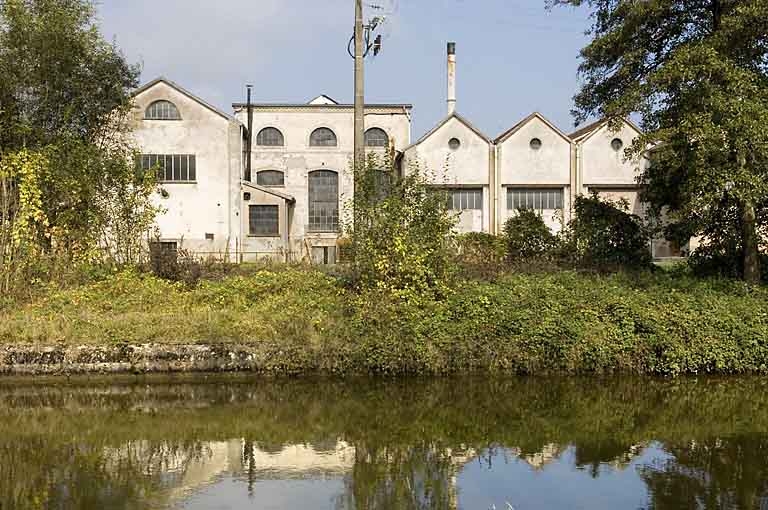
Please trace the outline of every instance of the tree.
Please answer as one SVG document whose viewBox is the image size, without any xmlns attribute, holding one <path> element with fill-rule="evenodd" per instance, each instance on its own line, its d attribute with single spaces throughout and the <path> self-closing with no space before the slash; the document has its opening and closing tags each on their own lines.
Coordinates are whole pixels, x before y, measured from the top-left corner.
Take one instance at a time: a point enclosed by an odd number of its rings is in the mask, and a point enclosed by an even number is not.
<svg viewBox="0 0 768 510">
<path fill-rule="evenodd" d="M 714 220 L 726 217 L 734 219 L 727 226 L 729 238 L 738 241 L 730 246 L 743 262 L 743 278 L 753 284 L 760 279 L 759 255 L 760 231 L 766 224 L 765 208 L 768 204 L 768 82 L 768 0 L 666 0 L 640 1 L 610 0 L 549 0 L 548 4 L 587 5 L 592 11 L 591 41 L 581 52 L 580 72 L 584 83 L 576 96 L 574 113 L 578 123 L 595 114 L 617 120 L 635 112 L 641 115 L 645 131 L 626 152 L 626 156 L 639 155 L 651 145 L 655 147 L 650 155 L 652 163 L 639 179 L 647 187 L 643 197 L 650 203 L 652 213 L 666 218 L 671 230 L 681 234 L 705 236 L 712 245 L 722 240 L 721 223 Z"/>
<path fill-rule="evenodd" d="M 95 20 L 95 7 L 91 0 L 5 0 L 0 5 L 0 86 L 0 153 L 21 147 L 38 148 L 60 142 L 62 138 L 99 143 L 111 138 L 114 112 L 128 112 L 131 106 L 130 91 L 138 85 L 139 67 L 129 65 L 117 47 L 104 41 Z"/>
<path fill-rule="evenodd" d="M 581 266 L 599 269 L 613 269 L 617 268 L 640 269 L 650 266 L 649 237 L 646 227 L 638 216 L 629 213 L 627 201 L 615 203 L 608 200 L 601 200 L 597 193 L 593 193 L 590 197 L 578 196 L 574 204 L 574 215 L 562 236 L 561 255 L 564 259 Z"/>
<path fill-rule="evenodd" d="M 397 177 L 390 158 L 369 154 L 365 164 L 354 171 L 356 190 L 352 205 L 353 221 L 346 221 L 351 240 L 351 250 L 358 286 L 362 289 L 374 289 L 388 292 L 405 300 L 416 300 L 425 295 L 439 296 L 445 293 L 452 268 L 450 261 L 450 238 L 456 221 L 447 210 L 445 193 L 430 185 L 424 170 L 416 166 L 411 167 L 405 176 Z"/>
<path fill-rule="evenodd" d="M 48 228 L 46 237 L 38 240 L 46 251 L 71 259 L 92 260 L 106 254 L 124 263 L 135 256 L 135 240 L 155 219 L 150 197 L 155 188 L 153 181 L 135 170 L 133 163 L 134 152 L 128 137 L 128 120 L 132 106 L 131 90 L 138 85 L 139 67 L 129 65 L 117 47 L 104 41 L 95 20 L 95 8 L 92 0 L 7 0 L 0 3 L 0 101 L 0 166 L 4 160 L 15 161 L 19 154 L 38 154 L 45 165 L 35 165 L 35 181 L 43 198 L 40 212 Z M 7 190 L 22 190 L 11 172 L 6 172 Z M 0 219 L 7 227 L 15 221 L 10 213 Z M 18 200 L 8 195 L 8 204 Z"/>
</svg>

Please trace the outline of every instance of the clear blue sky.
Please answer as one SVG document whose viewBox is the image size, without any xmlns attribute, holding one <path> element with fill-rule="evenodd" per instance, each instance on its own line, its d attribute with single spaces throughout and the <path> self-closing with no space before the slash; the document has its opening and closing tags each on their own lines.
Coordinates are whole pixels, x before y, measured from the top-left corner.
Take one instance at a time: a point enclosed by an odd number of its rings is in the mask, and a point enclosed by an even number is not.
<svg viewBox="0 0 768 510">
<path fill-rule="evenodd" d="M 568 133 L 574 124 L 569 113 L 578 84 L 578 52 L 587 40 L 584 33 L 589 23 L 585 9 L 560 8 L 547 12 L 544 0 L 377 0 L 397 7 L 386 30 L 382 54 L 366 62 L 366 101 L 414 103 L 414 140 L 445 116 L 445 45 L 448 40 L 457 41 L 457 110 L 493 138 L 531 112 L 539 111 Z M 143 65 L 142 83 L 163 74 L 226 111 L 231 111 L 230 103 L 244 100 L 244 83 L 253 83 L 256 102 L 304 102 L 323 92 L 341 102 L 353 102 L 353 62 L 345 50 L 354 22 L 354 0 L 100 0 L 99 14 L 105 36 L 116 41 L 129 60 Z"/>
</svg>

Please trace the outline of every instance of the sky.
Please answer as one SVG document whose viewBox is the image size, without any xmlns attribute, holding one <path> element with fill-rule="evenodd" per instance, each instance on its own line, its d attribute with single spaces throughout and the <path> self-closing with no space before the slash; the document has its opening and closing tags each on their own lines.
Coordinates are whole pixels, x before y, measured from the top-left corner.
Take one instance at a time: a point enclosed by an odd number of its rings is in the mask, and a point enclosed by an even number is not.
<svg viewBox="0 0 768 510">
<path fill-rule="evenodd" d="M 538 111 L 568 133 L 574 127 L 570 112 L 578 85 L 579 50 L 587 43 L 588 13 L 584 8 L 561 7 L 548 11 L 543 0 L 363 0 L 383 7 L 383 11 L 366 7 L 366 16 L 389 13 L 381 32 L 384 38 L 382 53 L 365 61 L 366 102 L 413 103 L 413 134 L 414 140 L 446 116 L 446 41 L 457 42 L 457 111 L 493 139 L 533 111 Z M 348 0 L 98 0 L 98 12 L 102 33 L 120 47 L 130 62 L 142 65 L 142 84 L 162 75 L 229 113 L 233 102 L 245 101 L 245 83 L 254 84 L 254 102 L 303 103 L 323 93 L 343 103 L 353 102 L 353 62 L 346 49 L 354 24 L 354 1 Z"/>
</svg>

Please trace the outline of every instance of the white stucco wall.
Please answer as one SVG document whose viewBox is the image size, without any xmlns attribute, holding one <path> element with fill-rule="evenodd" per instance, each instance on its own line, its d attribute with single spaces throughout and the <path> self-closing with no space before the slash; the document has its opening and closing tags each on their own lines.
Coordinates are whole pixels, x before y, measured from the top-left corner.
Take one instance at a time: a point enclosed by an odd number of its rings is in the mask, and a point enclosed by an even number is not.
<svg viewBox="0 0 768 510">
<path fill-rule="evenodd" d="M 339 201 L 341 222 L 347 217 L 345 210 L 352 197 L 354 186 L 351 171 L 353 148 L 353 111 L 352 107 L 329 106 L 269 106 L 255 105 L 253 112 L 252 182 L 256 182 L 257 172 L 264 170 L 276 170 L 284 172 L 285 186 L 274 188 L 296 199 L 289 212 L 290 240 L 286 248 L 292 259 L 310 259 L 312 246 L 335 246 L 339 234 L 334 232 L 320 233 L 307 232 L 308 218 L 308 175 L 315 170 L 332 170 L 339 174 Z M 409 115 L 402 107 L 366 108 L 365 129 L 377 127 L 386 131 L 395 150 L 401 150 L 409 143 L 410 131 Z M 337 138 L 337 147 L 310 147 L 310 133 L 321 126 L 333 130 Z M 257 134 L 265 127 L 273 127 L 280 130 L 284 139 L 284 147 L 263 147 L 257 145 Z M 274 249 L 274 243 L 262 239 L 249 239 L 248 248 L 256 251 Z M 235 115 L 242 123 L 247 124 L 247 113 L 245 108 L 237 108 Z M 384 157 L 386 150 L 368 148 L 368 152 L 374 151 Z"/>
<path fill-rule="evenodd" d="M 500 180 L 502 185 L 521 184 L 544 185 L 566 185 L 570 184 L 571 152 L 571 143 L 538 118 L 534 117 L 528 122 L 504 140 L 498 142 L 498 159 Z M 530 141 L 536 137 L 542 141 L 541 149 L 535 150 L 530 147 Z"/>
<path fill-rule="evenodd" d="M 489 231 L 490 219 L 490 153 L 492 146 L 489 141 L 477 133 L 457 117 L 453 116 L 416 144 L 405 150 L 403 161 L 403 169 L 405 173 L 418 167 L 426 173 L 430 182 L 438 186 L 450 188 L 482 188 L 483 196 L 483 211 L 471 210 L 461 212 L 458 219 L 457 229 L 461 232 L 478 231 Z M 456 137 L 460 142 L 460 146 L 456 151 L 449 148 L 449 141 Z"/>
<path fill-rule="evenodd" d="M 536 189 L 541 188 L 562 190 L 563 196 L 563 209 L 545 209 L 540 212 L 545 222 L 554 233 L 561 230 L 564 222 L 570 218 L 571 161 L 572 143 L 535 113 L 530 119 L 513 132 L 497 141 L 497 162 L 500 188 L 499 195 L 499 221 L 502 226 L 507 219 L 516 213 L 507 207 L 507 189 L 511 187 L 523 188 L 528 187 Z M 537 137 L 541 142 L 541 146 L 538 150 L 531 148 L 531 141 Z"/>
<path fill-rule="evenodd" d="M 625 150 L 639 134 L 629 123 L 623 123 L 619 132 L 611 131 L 608 125 L 603 125 L 596 132 L 579 143 L 579 162 L 583 192 L 586 193 L 589 186 L 634 186 L 641 166 L 647 164 L 647 160 L 625 160 Z M 617 152 L 612 148 L 611 143 L 616 137 L 623 141 L 623 148 Z"/>
<path fill-rule="evenodd" d="M 157 217 L 157 224 L 161 239 L 177 241 L 184 248 L 202 255 L 223 255 L 234 250 L 237 243 L 239 215 L 238 195 L 241 142 L 240 126 L 236 121 L 223 117 L 170 85 L 162 81 L 136 95 L 133 123 L 134 140 L 143 154 L 194 154 L 196 158 L 196 181 L 189 183 L 164 182 L 159 185 L 168 193 L 167 199 L 157 194 L 154 201 L 166 210 Z M 175 103 L 183 120 L 144 120 L 144 112 L 151 103 L 161 99 Z M 205 240 L 206 234 L 213 234 L 214 240 Z"/>
</svg>

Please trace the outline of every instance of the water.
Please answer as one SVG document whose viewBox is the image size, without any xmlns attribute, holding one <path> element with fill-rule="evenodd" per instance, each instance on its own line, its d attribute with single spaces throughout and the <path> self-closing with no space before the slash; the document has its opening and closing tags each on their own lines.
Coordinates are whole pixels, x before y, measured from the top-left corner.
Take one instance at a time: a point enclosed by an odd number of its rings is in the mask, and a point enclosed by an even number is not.
<svg viewBox="0 0 768 510">
<path fill-rule="evenodd" d="M 568 379 L 564 378 L 400 380 L 272 380 L 227 376 L 192 376 L 174 379 L 128 378 L 105 380 L 0 380 L 0 509 L 334 509 L 661 509 L 768 509 L 768 382 L 757 378 L 656 380 L 642 379 Z"/>
</svg>

